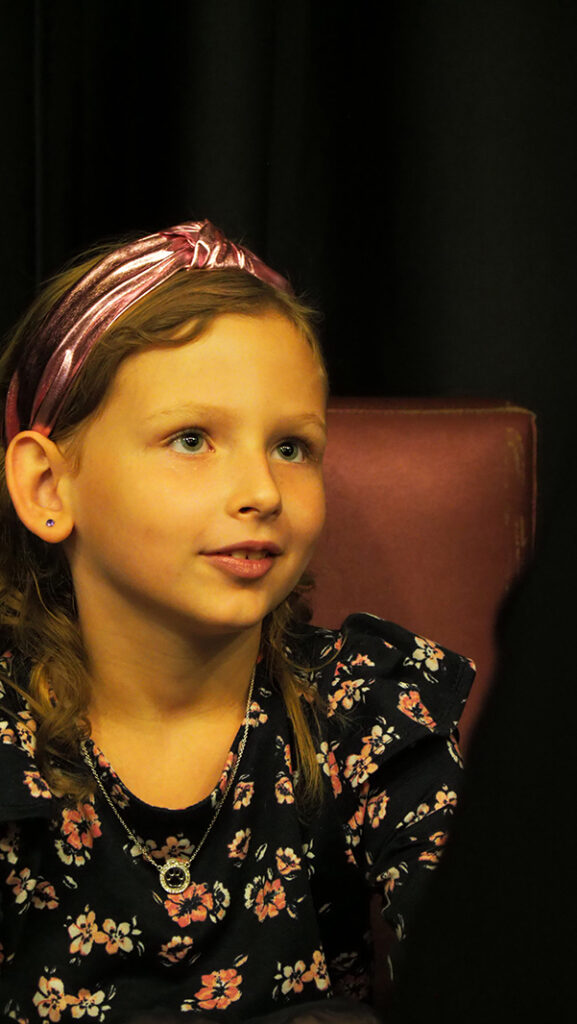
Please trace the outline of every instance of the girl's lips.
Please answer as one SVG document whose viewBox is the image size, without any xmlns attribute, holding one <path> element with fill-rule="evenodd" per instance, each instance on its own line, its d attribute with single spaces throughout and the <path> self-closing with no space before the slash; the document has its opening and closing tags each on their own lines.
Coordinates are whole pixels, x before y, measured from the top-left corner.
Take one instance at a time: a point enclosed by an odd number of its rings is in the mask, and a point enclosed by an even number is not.
<svg viewBox="0 0 577 1024">
<path fill-rule="evenodd" d="M 231 551 L 208 553 L 204 555 L 215 567 L 232 576 L 247 579 L 257 579 L 269 572 L 276 556 L 266 550 L 251 551 L 239 548 L 234 555 Z"/>
<path fill-rule="evenodd" d="M 262 540 L 246 540 L 216 549 L 203 552 L 208 555 L 234 555 L 237 557 L 250 557 L 258 555 L 266 556 L 273 555 L 277 555 L 282 553 L 281 548 L 275 542 Z"/>
</svg>

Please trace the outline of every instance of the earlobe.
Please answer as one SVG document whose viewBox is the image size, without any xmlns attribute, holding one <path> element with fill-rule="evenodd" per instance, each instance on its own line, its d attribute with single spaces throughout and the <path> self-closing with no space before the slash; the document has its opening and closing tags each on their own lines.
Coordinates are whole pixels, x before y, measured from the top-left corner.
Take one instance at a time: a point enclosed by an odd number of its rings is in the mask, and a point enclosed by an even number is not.
<svg viewBox="0 0 577 1024">
<path fill-rule="evenodd" d="M 7 485 L 18 517 L 31 532 L 47 542 L 58 543 L 70 536 L 74 524 L 67 498 L 66 480 L 69 474 L 68 463 L 54 442 L 36 431 L 26 431 L 18 434 L 9 445 L 5 460 Z"/>
</svg>

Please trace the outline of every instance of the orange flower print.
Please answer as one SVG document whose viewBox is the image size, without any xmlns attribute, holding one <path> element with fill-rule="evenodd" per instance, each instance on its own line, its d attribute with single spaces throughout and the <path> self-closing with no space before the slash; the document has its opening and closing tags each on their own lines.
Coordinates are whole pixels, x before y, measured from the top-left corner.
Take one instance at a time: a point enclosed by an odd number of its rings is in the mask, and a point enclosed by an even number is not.
<svg viewBox="0 0 577 1024">
<path fill-rule="evenodd" d="M 250 707 L 248 718 L 249 724 L 253 727 L 257 727 L 258 725 L 266 723 L 268 720 L 268 715 L 264 712 L 259 704 L 256 700 L 253 700 Z"/>
<path fill-rule="evenodd" d="M 460 768 L 463 768 L 463 761 L 460 749 L 459 744 L 454 734 L 451 734 L 447 739 L 447 748 L 451 757 Z"/>
<path fill-rule="evenodd" d="M 36 722 L 30 712 L 24 711 L 20 711 L 16 723 L 16 728 L 21 746 L 29 755 L 34 755 L 36 747 L 36 741 L 35 734 L 37 726 Z"/>
<path fill-rule="evenodd" d="M 346 823 L 346 829 L 353 833 L 359 833 L 363 827 L 366 811 L 366 792 L 367 786 L 365 786 L 365 799 L 363 799 L 357 807 L 353 814 Z M 355 845 L 359 842 L 361 836 L 356 836 Z"/>
<path fill-rule="evenodd" d="M 49 787 L 47 783 L 43 778 L 38 770 L 28 770 L 24 772 L 24 783 L 28 788 L 32 796 L 36 798 L 41 798 L 50 799 L 52 795 Z"/>
<path fill-rule="evenodd" d="M 399 868 L 395 867 L 391 867 L 377 877 L 377 882 L 384 883 L 384 892 L 389 895 L 395 888 L 401 877 L 400 864 Z"/>
<path fill-rule="evenodd" d="M 378 756 L 384 752 L 386 747 L 394 738 L 398 738 L 394 731 L 394 726 L 387 727 L 386 720 L 381 716 L 379 716 L 369 735 L 363 737 L 363 746 L 361 751 L 362 757 L 371 754 Z"/>
<path fill-rule="evenodd" d="M 121 809 L 124 809 L 129 806 L 130 800 L 128 795 L 123 786 L 118 783 L 114 783 L 111 788 L 111 796 L 116 806 Z"/>
<path fill-rule="evenodd" d="M 361 678 L 341 680 L 339 688 L 329 696 L 328 703 L 330 709 L 328 713 L 330 715 L 340 708 L 349 710 L 358 702 L 369 687 L 372 681 Z"/>
<path fill-rule="evenodd" d="M 234 838 L 228 845 L 229 852 L 228 857 L 233 860 L 238 865 L 245 859 L 248 852 L 251 836 L 251 828 L 244 830 L 240 830 L 236 832 Z"/>
<path fill-rule="evenodd" d="M 447 786 L 443 786 L 443 788 L 436 793 L 434 808 L 436 810 L 453 808 L 457 803 L 457 795 L 455 791 L 449 791 Z"/>
<path fill-rule="evenodd" d="M 330 750 L 327 742 L 323 741 L 320 746 L 320 749 L 317 753 L 317 760 L 323 771 L 323 773 L 329 777 L 334 797 L 337 796 L 342 792 L 342 785 L 339 773 L 339 767 L 334 752 Z"/>
<path fill-rule="evenodd" d="M 303 981 L 309 981 L 313 980 L 317 988 L 321 991 L 325 991 L 330 988 L 330 979 L 324 954 L 320 949 L 313 952 L 313 961 L 309 967 L 308 971 L 303 976 Z"/>
<path fill-rule="evenodd" d="M 386 816 L 386 811 L 389 800 L 388 794 L 384 791 L 370 798 L 367 804 L 367 817 L 370 824 L 373 828 L 377 828 Z"/>
<path fill-rule="evenodd" d="M 286 908 L 286 895 L 280 879 L 266 878 L 257 876 L 253 881 L 246 886 L 244 895 L 246 909 L 252 909 L 261 924 L 268 918 L 278 917 L 279 912 Z"/>
<path fill-rule="evenodd" d="M 236 754 L 229 751 L 223 770 L 222 775 L 212 795 L 212 802 L 214 806 L 218 800 L 220 794 L 222 794 L 226 788 L 230 774 L 236 762 Z"/>
<path fill-rule="evenodd" d="M 339 636 L 335 641 L 324 646 L 320 653 L 320 660 L 322 661 L 332 655 L 334 656 L 340 652 L 343 644 L 343 637 Z"/>
<path fill-rule="evenodd" d="M 294 793 L 292 781 L 290 777 L 284 774 L 279 775 L 275 784 L 275 794 L 277 803 L 281 804 L 284 803 L 290 804 L 294 803 Z"/>
<path fill-rule="evenodd" d="M 417 811 L 410 811 L 403 817 L 403 825 L 413 825 L 417 823 L 429 814 L 431 810 L 430 806 L 427 803 L 423 803 L 418 806 Z"/>
<path fill-rule="evenodd" d="M 63 820 L 61 830 L 70 846 L 78 850 L 83 846 L 87 848 L 92 848 L 94 839 L 101 836 L 100 822 L 93 805 L 89 803 L 85 803 L 76 809 L 67 809 L 63 811 Z"/>
<path fill-rule="evenodd" d="M 370 667 L 374 667 L 375 662 L 370 659 L 366 654 L 359 653 L 350 661 L 350 665 L 353 666 L 366 665 Z"/>
<path fill-rule="evenodd" d="M 193 851 L 193 844 L 187 839 L 181 835 L 179 837 L 173 836 L 168 836 L 162 847 L 156 848 L 155 843 L 150 841 L 146 844 L 149 852 L 156 859 L 160 860 L 164 863 L 168 858 L 181 859 L 186 859 L 192 855 Z"/>
<path fill-rule="evenodd" d="M 275 917 L 286 905 L 286 900 L 285 891 L 279 878 L 272 881 L 266 880 L 264 885 L 256 895 L 255 902 L 254 911 L 260 922 L 264 921 L 268 917 Z"/>
<path fill-rule="evenodd" d="M 420 662 L 432 671 L 437 671 L 440 661 L 444 660 L 445 656 L 443 652 L 434 642 L 427 639 L 415 636 L 415 640 L 416 648 L 413 652 L 412 656 L 418 664 Z"/>
<path fill-rule="evenodd" d="M 20 841 L 20 829 L 12 823 L 7 829 L 5 835 L 0 837 L 0 861 L 5 860 L 11 864 L 16 864 L 18 857 L 18 853 Z"/>
<path fill-rule="evenodd" d="M 164 901 L 164 905 L 171 917 L 182 928 L 186 927 L 194 921 L 204 921 L 213 909 L 213 896 L 205 884 L 192 883 L 181 893 L 173 893 Z"/>
<path fill-rule="evenodd" d="M 280 875 L 290 879 L 295 877 L 301 866 L 301 858 L 297 856 L 292 848 L 286 847 L 277 849 L 276 854 L 276 861 L 277 869 Z"/>
<path fill-rule="evenodd" d="M 193 939 L 187 935 L 182 936 L 175 936 L 168 942 L 163 944 L 159 952 L 159 957 L 166 965 L 179 963 L 188 958 L 188 956 L 193 946 Z"/>
<path fill-rule="evenodd" d="M 293 965 L 287 965 L 283 967 L 279 962 L 277 965 L 277 973 L 275 976 L 275 980 L 280 983 L 280 990 L 283 995 L 291 993 L 300 994 L 303 990 L 305 982 L 312 980 L 312 975 L 307 970 L 306 964 L 303 960 L 299 960 Z"/>
<path fill-rule="evenodd" d="M 89 1018 L 94 1018 L 103 1019 L 103 1011 L 107 1010 L 111 1007 L 102 1005 L 106 995 L 102 989 L 92 993 L 87 988 L 81 988 L 76 997 L 68 997 L 72 1008 L 70 1013 L 74 1019 L 78 1019 L 82 1017 L 86 1014 Z"/>
<path fill-rule="evenodd" d="M 133 917 L 131 923 L 127 922 L 116 923 L 113 919 L 109 918 L 104 921 L 102 925 L 103 938 L 96 940 L 105 943 L 105 952 L 111 956 L 119 952 L 126 953 L 130 953 L 134 948 L 134 938 L 142 933 L 136 926 L 136 917 Z"/>
<path fill-rule="evenodd" d="M 371 773 L 375 772 L 379 765 L 371 759 L 370 754 L 363 755 L 351 755 L 346 759 L 344 771 L 344 776 L 351 781 L 353 786 L 362 785 L 367 781 Z"/>
<path fill-rule="evenodd" d="M 74 956 L 87 956 L 91 951 L 94 943 L 102 943 L 106 941 L 106 937 L 97 926 L 95 912 L 91 910 L 86 906 L 83 913 L 77 916 L 76 920 L 70 923 L 67 930 L 71 941 L 69 947 L 69 952 Z"/>
<path fill-rule="evenodd" d="M 42 881 L 32 877 L 31 873 L 29 868 L 23 868 L 17 875 L 14 869 L 9 874 L 6 879 L 7 884 L 11 886 L 13 890 L 14 902 L 21 907 L 20 912 L 27 910 L 31 901 L 41 910 L 44 902 L 42 896 L 35 898 L 36 888 L 42 885 Z M 48 886 L 48 882 L 43 884 L 48 887 L 48 892 L 45 893 L 45 899 L 49 901 L 55 897 L 54 891 L 52 886 Z M 55 906 L 59 903 L 56 899 Z"/>
<path fill-rule="evenodd" d="M 63 981 L 56 977 L 50 977 L 40 976 L 38 987 L 32 1001 L 40 1018 L 46 1018 L 55 1024 L 61 1020 L 61 1014 L 70 1005 L 71 997 L 65 994 Z"/>
<path fill-rule="evenodd" d="M 234 969 L 221 969 L 202 976 L 202 988 L 195 993 L 195 997 L 198 1007 L 203 1010 L 224 1010 L 232 1003 L 240 999 L 243 977 Z M 181 1009 L 185 1010 L 193 1008 L 184 1004 Z"/>
<path fill-rule="evenodd" d="M 8 720 L 0 720 L 0 740 L 5 744 L 14 744 L 16 740 L 16 737 L 13 729 L 12 729 Z"/>
<path fill-rule="evenodd" d="M 429 840 L 433 843 L 434 848 L 422 852 L 419 857 L 419 861 L 426 862 L 428 866 L 433 867 L 439 862 L 442 853 L 442 849 L 448 840 L 448 833 L 443 831 L 437 831 L 429 836 Z"/>
<path fill-rule="evenodd" d="M 344 834 L 347 847 L 346 852 L 347 859 L 349 863 L 355 864 L 353 849 L 358 846 L 361 840 L 361 830 L 364 823 L 366 808 L 366 802 L 362 801 L 344 827 Z"/>
<path fill-rule="evenodd" d="M 216 881 L 212 891 L 213 901 L 213 912 L 210 916 L 212 921 L 222 920 L 226 914 L 228 908 L 230 904 L 230 892 L 224 887 L 220 881 Z"/>
<path fill-rule="evenodd" d="M 56 840 L 55 844 L 60 859 L 67 864 L 84 865 L 89 857 L 95 839 L 101 836 L 100 822 L 92 803 L 85 803 L 74 809 L 65 809 L 62 813 L 61 831 L 64 839 Z"/>
<path fill-rule="evenodd" d="M 412 688 L 401 694 L 398 701 L 398 706 L 399 710 L 414 721 L 431 729 L 435 729 L 436 723 L 427 709 L 421 700 L 419 690 Z"/>
<path fill-rule="evenodd" d="M 373 683 L 373 679 L 341 679 L 339 688 L 329 695 L 329 716 L 339 709 L 344 709 L 344 711 L 351 711 Z"/>
<path fill-rule="evenodd" d="M 233 807 L 237 810 L 244 806 L 248 806 L 251 803 L 254 792 L 254 783 L 251 781 L 240 781 L 235 787 Z"/>
<path fill-rule="evenodd" d="M 32 896 L 32 905 L 38 909 L 46 909 L 50 910 L 55 909 L 59 906 L 59 900 L 57 896 L 53 885 L 44 880 L 40 880 L 37 885 Z"/>
</svg>

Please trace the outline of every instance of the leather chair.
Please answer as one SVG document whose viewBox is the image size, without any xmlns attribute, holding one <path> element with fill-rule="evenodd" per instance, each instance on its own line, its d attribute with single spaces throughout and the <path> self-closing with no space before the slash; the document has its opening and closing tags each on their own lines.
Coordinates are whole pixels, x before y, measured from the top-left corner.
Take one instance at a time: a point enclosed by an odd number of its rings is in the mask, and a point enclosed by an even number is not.
<svg viewBox="0 0 577 1024">
<path fill-rule="evenodd" d="M 441 399 L 341 399 L 333 399 L 329 412 L 329 443 L 326 456 L 327 525 L 314 562 L 313 622 L 329 626 L 337 626 L 350 611 L 367 611 L 400 624 L 472 658 L 477 664 L 477 678 L 461 723 L 461 742 L 464 749 L 491 680 L 496 655 L 494 629 L 497 610 L 531 552 L 535 526 L 536 480 L 536 435 L 534 414 L 507 402 Z"/>
</svg>

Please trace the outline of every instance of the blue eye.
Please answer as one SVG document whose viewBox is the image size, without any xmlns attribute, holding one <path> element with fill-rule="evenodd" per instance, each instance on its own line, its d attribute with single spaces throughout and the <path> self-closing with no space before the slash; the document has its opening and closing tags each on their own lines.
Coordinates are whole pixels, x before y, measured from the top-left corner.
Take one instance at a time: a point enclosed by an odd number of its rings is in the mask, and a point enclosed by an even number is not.
<svg viewBox="0 0 577 1024">
<path fill-rule="evenodd" d="M 289 438 L 277 445 L 276 450 L 283 461 L 292 462 L 302 462 L 306 461 L 308 454 L 308 447 L 304 442 L 294 439 Z"/>
<path fill-rule="evenodd" d="M 188 454 L 195 454 L 204 450 L 207 443 L 205 436 L 202 432 L 195 430 L 185 430 L 171 441 L 171 447 L 178 451 Z"/>
</svg>

